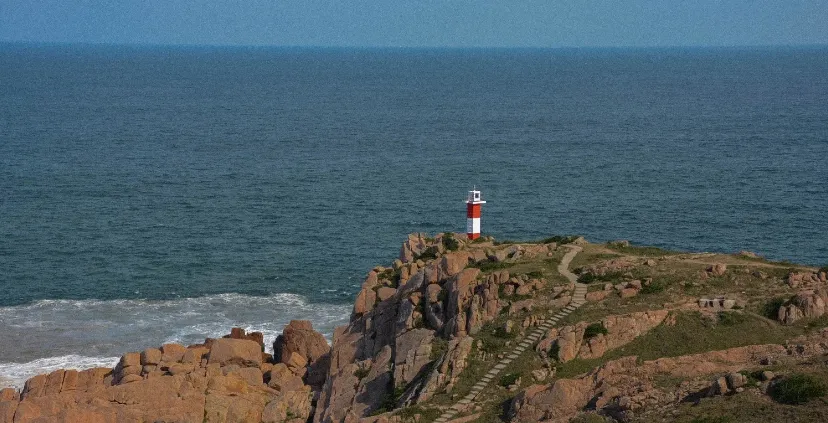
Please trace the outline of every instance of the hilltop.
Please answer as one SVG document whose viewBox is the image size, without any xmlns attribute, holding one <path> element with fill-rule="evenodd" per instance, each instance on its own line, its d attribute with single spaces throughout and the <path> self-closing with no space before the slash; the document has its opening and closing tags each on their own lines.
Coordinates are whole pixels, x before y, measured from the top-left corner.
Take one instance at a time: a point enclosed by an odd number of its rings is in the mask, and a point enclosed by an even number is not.
<svg viewBox="0 0 828 423">
<path fill-rule="evenodd" d="M 30 379 L 22 391 L 0 390 L 0 422 L 72 421 L 325 422 L 552 422 L 651 421 L 705 422 L 828 421 L 828 405 L 822 400 L 828 392 L 828 372 L 823 365 L 828 354 L 827 269 L 769 261 L 748 252 L 726 254 L 678 252 L 632 245 L 625 241 L 594 245 L 579 237 L 553 237 L 537 242 L 496 241 L 485 237 L 469 242 L 462 234 L 412 234 L 404 241 L 397 259 L 369 271 L 354 304 L 349 325 L 337 328 L 331 346 L 307 322 L 293 321 L 274 342 L 274 355 L 265 354 L 262 334 L 234 330 L 228 337 L 190 346 L 168 345 L 125 354 L 115 369 L 62 370 Z"/>
</svg>

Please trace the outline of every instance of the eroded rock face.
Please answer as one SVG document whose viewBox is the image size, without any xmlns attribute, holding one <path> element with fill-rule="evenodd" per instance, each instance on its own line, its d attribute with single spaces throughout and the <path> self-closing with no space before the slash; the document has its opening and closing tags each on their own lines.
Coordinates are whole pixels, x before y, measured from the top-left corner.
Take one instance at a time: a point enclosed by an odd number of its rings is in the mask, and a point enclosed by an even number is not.
<svg viewBox="0 0 828 423">
<path fill-rule="evenodd" d="M 435 363 L 427 377 L 422 380 L 419 384 L 410 388 L 405 394 L 402 402 L 407 404 L 427 401 L 435 394 L 443 391 L 450 392 L 458 380 L 460 375 L 467 366 L 468 356 L 472 349 L 474 339 L 468 336 L 454 338 L 449 342 L 446 353 Z"/>
<path fill-rule="evenodd" d="M 428 329 L 415 329 L 405 333 L 396 339 L 394 375 L 394 383 L 398 386 L 405 386 L 416 378 L 431 361 L 432 344 L 434 340 L 435 331 Z"/>
</svg>

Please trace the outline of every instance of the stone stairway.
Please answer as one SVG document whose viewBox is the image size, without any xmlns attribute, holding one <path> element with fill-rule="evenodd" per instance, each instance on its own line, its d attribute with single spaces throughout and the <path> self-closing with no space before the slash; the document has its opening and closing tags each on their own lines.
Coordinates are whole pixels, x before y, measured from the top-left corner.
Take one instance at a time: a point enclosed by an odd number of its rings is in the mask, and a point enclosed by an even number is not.
<svg viewBox="0 0 828 423">
<path fill-rule="evenodd" d="M 569 263 L 583 248 L 573 245 L 566 245 L 571 250 L 565 254 L 558 267 L 559 272 L 575 285 L 572 299 L 569 305 L 548 317 L 532 330 L 517 344 L 471 388 L 470 392 L 442 414 L 434 423 L 445 423 L 454 417 L 462 411 L 466 410 L 479 393 L 483 391 L 500 372 L 516 359 L 528 348 L 533 345 L 551 328 L 561 319 L 585 303 L 585 296 L 587 292 L 587 284 L 577 283 L 577 276 L 569 271 Z"/>
</svg>

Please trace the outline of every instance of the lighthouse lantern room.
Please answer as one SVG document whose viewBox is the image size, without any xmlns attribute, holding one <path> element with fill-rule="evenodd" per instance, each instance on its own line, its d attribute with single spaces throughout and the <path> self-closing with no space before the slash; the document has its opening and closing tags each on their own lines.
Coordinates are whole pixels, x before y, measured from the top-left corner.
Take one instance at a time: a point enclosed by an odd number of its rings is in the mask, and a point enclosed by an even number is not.
<svg viewBox="0 0 828 423">
<path fill-rule="evenodd" d="M 468 192 L 468 197 L 466 202 L 467 206 L 467 228 L 466 230 L 468 239 L 473 240 L 480 237 L 480 227 L 481 205 L 487 202 L 482 200 L 481 199 L 481 191 L 474 189 Z"/>
</svg>

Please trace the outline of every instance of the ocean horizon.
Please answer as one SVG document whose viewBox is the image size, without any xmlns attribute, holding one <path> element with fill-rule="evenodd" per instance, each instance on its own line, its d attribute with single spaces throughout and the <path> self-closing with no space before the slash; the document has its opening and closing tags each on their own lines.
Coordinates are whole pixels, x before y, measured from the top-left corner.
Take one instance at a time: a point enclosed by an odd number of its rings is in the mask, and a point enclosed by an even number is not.
<svg viewBox="0 0 828 423">
<path fill-rule="evenodd" d="M 522 49 L 476 48 L 441 49 L 64 45 L 0 44 L 0 340 L 0 385 L 20 386 L 27 377 L 56 368 L 112 365 L 122 353 L 168 342 L 192 343 L 227 333 L 233 325 L 264 332 L 270 342 L 290 319 L 308 319 L 330 339 L 334 327 L 347 322 L 353 299 L 370 267 L 391 263 L 407 233 L 465 231 L 465 193 L 475 185 L 483 192 L 482 233 L 501 239 L 531 240 L 573 233 L 597 242 L 621 239 L 669 249 L 722 252 L 753 251 L 767 258 L 820 266 L 828 262 L 828 46 Z"/>
</svg>

